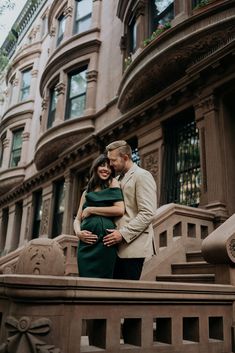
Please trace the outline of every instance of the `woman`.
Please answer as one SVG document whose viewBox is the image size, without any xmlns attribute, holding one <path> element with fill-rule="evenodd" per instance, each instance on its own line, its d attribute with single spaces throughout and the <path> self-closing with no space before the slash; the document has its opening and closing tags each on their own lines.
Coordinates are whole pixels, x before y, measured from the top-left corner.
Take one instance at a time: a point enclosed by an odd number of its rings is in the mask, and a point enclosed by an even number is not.
<svg viewBox="0 0 235 353">
<path fill-rule="evenodd" d="M 115 246 L 106 247 L 103 243 L 103 237 L 108 233 L 106 229 L 111 229 L 115 228 L 114 218 L 124 215 L 124 207 L 123 196 L 118 182 L 114 177 L 114 171 L 111 169 L 108 158 L 102 154 L 93 162 L 90 173 L 91 177 L 87 187 L 81 198 L 77 215 L 74 222 L 74 230 L 79 239 L 77 258 L 79 274 L 82 277 L 107 278 L 113 278 L 113 272 L 116 259 L 116 250 Z"/>
</svg>

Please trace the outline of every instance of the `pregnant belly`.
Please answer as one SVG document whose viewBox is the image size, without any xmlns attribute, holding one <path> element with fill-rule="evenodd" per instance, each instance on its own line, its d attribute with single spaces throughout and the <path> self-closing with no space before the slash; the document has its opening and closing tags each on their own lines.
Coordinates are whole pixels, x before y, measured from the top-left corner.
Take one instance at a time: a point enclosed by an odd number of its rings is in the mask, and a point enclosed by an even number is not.
<svg viewBox="0 0 235 353">
<path fill-rule="evenodd" d="M 94 234 L 98 235 L 99 236 L 103 236 L 109 233 L 105 230 L 107 229 L 111 229 L 116 228 L 116 226 L 114 222 L 111 218 L 99 216 L 90 216 L 82 221 L 81 224 L 81 230 L 86 230 L 90 231 Z"/>
</svg>

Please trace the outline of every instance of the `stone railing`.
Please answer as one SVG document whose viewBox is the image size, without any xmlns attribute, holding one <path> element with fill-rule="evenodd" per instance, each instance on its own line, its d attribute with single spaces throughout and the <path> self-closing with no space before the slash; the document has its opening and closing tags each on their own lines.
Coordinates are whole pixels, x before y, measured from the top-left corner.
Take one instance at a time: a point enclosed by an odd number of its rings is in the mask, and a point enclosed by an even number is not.
<svg viewBox="0 0 235 353">
<path fill-rule="evenodd" d="M 65 275 L 78 275 L 77 264 L 77 242 L 78 242 L 76 237 L 72 235 L 61 235 L 53 239 L 59 243 L 63 251 L 65 258 Z M 0 265 L 1 273 L 7 274 L 11 274 L 15 273 L 16 264 L 20 255 L 24 249 L 24 247 L 21 247 L 0 258 Z"/>
<path fill-rule="evenodd" d="M 194 352 L 215 353 L 232 352 L 234 343 L 234 313 L 235 287 L 231 286 L 191 284 L 175 284 L 138 281 L 94 280 L 66 277 L 11 275 L 0 275 L 1 336 L 0 341 L 0 351 L 16 353 L 46 352 L 51 353 L 108 352 L 137 352 L 146 353 L 161 352 L 168 353 L 179 352 L 183 353 Z M 121 334 L 123 321 L 128 328 L 124 342 Z"/>
<path fill-rule="evenodd" d="M 170 268 L 172 261 L 176 262 L 185 261 L 186 251 L 200 250 L 202 241 L 209 234 L 214 230 L 213 220 L 215 215 L 210 211 L 174 204 L 168 204 L 161 207 L 156 211 L 156 215 L 153 223 L 154 229 L 156 251 L 157 255 L 147 262 L 144 267 L 142 279 L 149 280 L 154 280 L 156 275 L 160 273 L 170 273 Z M 61 235 L 53 239 L 60 244 L 64 253 L 66 262 L 65 271 L 65 275 L 77 275 L 77 238 L 72 235 Z M 0 259 L 0 267 L 2 273 L 15 273 L 15 265 L 22 250 L 22 248 L 9 253 Z"/>
<path fill-rule="evenodd" d="M 146 280 L 154 280 L 156 274 L 166 274 L 171 272 L 171 263 L 185 261 L 187 251 L 200 251 L 202 242 L 214 229 L 215 214 L 210 211 L 198 208 L 194 208 L 186 206 L 171 203 L 158 208 L 153 224 L 155 241 L 156 255 L 151 259 L 145 263 L 142 278 Z"/>
</svg>

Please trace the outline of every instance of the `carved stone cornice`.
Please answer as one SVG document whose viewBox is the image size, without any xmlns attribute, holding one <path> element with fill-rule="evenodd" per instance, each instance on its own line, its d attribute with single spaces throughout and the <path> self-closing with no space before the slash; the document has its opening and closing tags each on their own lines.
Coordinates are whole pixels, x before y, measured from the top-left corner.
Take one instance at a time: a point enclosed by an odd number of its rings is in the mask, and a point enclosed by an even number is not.
<svg viewBox="0 0 235 353">
<path fill-rule="evenodd" d="M 199 105 L 202 110 L 203 114 L 209 113 L 211 111 L 218 111 L 219 107 L 218 108 L 218 103 L 216 97 L 214 95 L 210 95 L 210 96 L 202 98 L 199 103 Z"/>
<path fill-rule="evenodd" d="M 219 61 L 224 70 L 228 70 L 228 65 L 223 65 L 223 57 L 231 55 L 231 63 L 234 49 L 235 35 L 235 16 L 221 24 L 221 21 L 216 22 L 209 26 L 202 27 L 199 31 L 195 31 L 195 26 L 192 26 L 190 21 L 188 21 L 187 36 L 182 36 L 177 27 L 164 32 L 160 36 L 156 38 L 146 47 L 142 51 L 128 68 L 125 72 L 118 91 L 119 98 L 118 107 L 123 113 L 145 101 L 149 98 L 174 84 L 184 78 L 188 78 L 189 81 L 197 80 L 199 85 L 205 84 L 207 80 L 206 75 L 209 75 L 211 71 L 214 76 L 217 72 L 217 68 L 216 61 Z M 187 21 L 182 24 L 186 27 Z M 235 5 L 234 7 L 234 16 L 235 14 Z"/>
<path fill-rule="evenodd" d="M 65 93 L 65 87 L 66 87 L 64 83 L 63 82 L 59 82 L 55 87 L 56 92 L 57 96 L 62 95 L 60 94 L 64 95 Z"/>
<path fill-rule="evenodd" d="M 68 17 L 72 17 L 73 9 L 73 7 L 71 6 L 69 6 L 65 8 L 64 12 L 63 12 L 65 17 L 68 18 Z"/>
<path fill-rule="evenodd" d="M 42 101 L 41 106 L 43 111 L 45 111 L 47 108 L 48 104 L 48 100 L 45 98 L 43 98 Z"/>
<path fill-rule="evenodd" d="M 49 33 L 50 37 L 54 37 L 56 33 L 56 29 L 53 25 L 50 29 Z"/>
</svg>

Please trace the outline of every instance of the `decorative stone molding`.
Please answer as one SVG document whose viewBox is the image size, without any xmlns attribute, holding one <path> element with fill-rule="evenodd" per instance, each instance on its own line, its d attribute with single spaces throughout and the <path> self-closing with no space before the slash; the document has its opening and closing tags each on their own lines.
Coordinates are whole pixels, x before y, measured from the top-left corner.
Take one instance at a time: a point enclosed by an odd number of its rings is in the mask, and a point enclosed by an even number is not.
<svg viewBox="0 0 235 353">
<path fill-rule="evenodd" d="M 9 147 L 10 141 L 10 139 L 9 138 L 5 138 L 3 141 L 3 146 L 4 148 Z"/>
<path fill-rule="evenodd" d="M 30 136 L 30 133 L 28 132 L 23 132 L 22 136 L 22 140 L 24 141 L 28 141 Z"/>
<path fill-rule="evenodd" d="M 7 342 L 3 343 L 0 347 L 0 353 L 30 353 L 34 352 L 43 353 L 61 353 L 61 350 L 53 345 L 49 345 L 40 339 L 39 340 L 39 336 L 48 334 L 51 330 L 52 322 L 47 318 L 40 318 L 36 320 L 32 321 L 30 317 L 26 316 L 22 317 L 18 320 L 12 316 L 8 316 L 5 321 L 5 325 L 8 331 L 12 334 L 7 338 Z"/>
<path fill-rule="evenodd" d="M 63 94 L 64 96 L 65 92 L 65 87 L 66 87 L 64 83 L 63 82 L 59 82 L 56 86 L 55 89 L 58 97 L 60 94 Z"/>
<path fill-rule="evenodd" d="M 63 12 L 65 17 L 67 18 L 68 17 L 72 17 L 73 9 L 73 7 L 71 6 L 69 6 L 65 8 L 64 12 Z"/>
<path fill-rule="evenodd" d="M 38 70 L 34 69 L 36 70 L 32 70 L 31 72 L 31 76 L 32 78 L 36 78 L 38 75 Z"/>
<path fill-rule="evenodd" d="M 136 17 L 138 18 L 139 16 L 143 16 L 145 14 L 146 2 L 145 0 L 139 0 L 136 5 L 134 9 Z"/>
<path fill-rule="evenodd" d="M 212 95 L 202 99 L 199 104 L 202 109 L 203 113 L 205 114 L 211 111 L 218 111 L 218 104 L 216 99 L 214 95 Z"/>
<path fill-rule="evenodd" d="M 40 231 L 40 234 L 46 234 L 48 233 L 49 221 L 49 217 L 50 211 L 49 213 L 50 200 L 48 199 L 43 202 L 42 215 Z"/>
<path fill-rule="evenodd" d="M 158 149 L 154 151 L 143 156 L 143 167 L 151 173 L 156 181 L 157 182 L 158 180 L 159 168 L 158 151 L 159 153 Z"/>
<path fill-rule="evenodd" d="M 50 32 L 49 33 L 50 37 L 54 37 L 56 33 L 56 29 L 54 26 L 50 28 Z"/>
<path fill-rule="evenodd" d="M 13 87 L 15 87 L 19 85 L 19 79 L 15 78 L 13 81 Z"/>
<path fill-rule="evenodd" d="M 43 98 L 41 105 L 43 111 L 45 111 L 47 108 L 48 100 L 45 98 Z"/>
<path fill-rule="evenodd" d="M 88 71 L 86 74 L 87 83 L 88 82 L 97 81 L 98 71 L 94 70 L 90 70 L 92 71 Z"/>
<path fill-rule="evenodd" d="M 31 240 L 22 251 L 17 262 L 16 267 L 16 274 L 46 275 L 55 276 L 63 276 L 65 272 L 65 258 L 61 247 L 55 240 L 44 237 Z"/>
</svg>

